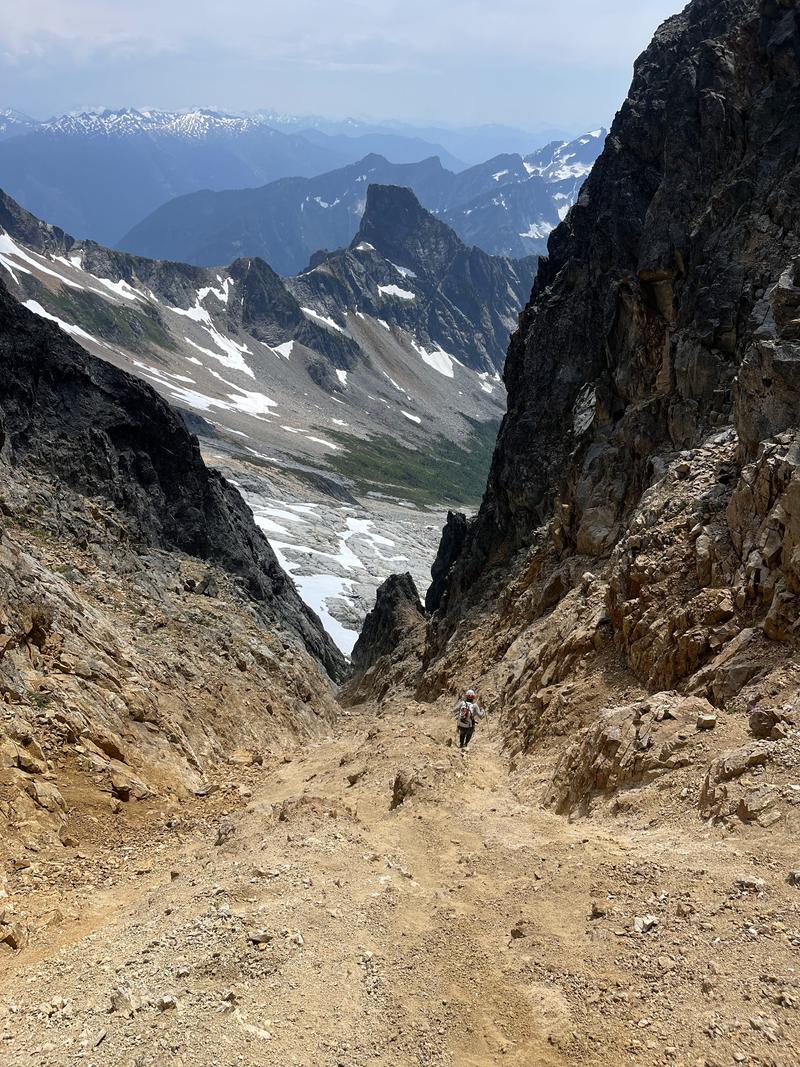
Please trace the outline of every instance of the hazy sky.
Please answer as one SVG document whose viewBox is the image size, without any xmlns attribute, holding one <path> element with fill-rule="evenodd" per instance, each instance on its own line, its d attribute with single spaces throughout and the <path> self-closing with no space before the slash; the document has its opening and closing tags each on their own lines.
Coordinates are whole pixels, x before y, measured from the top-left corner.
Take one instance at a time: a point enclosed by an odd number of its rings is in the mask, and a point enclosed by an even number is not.
<svg viewBox="0 0 800 1067">
<path fill-rule="evenodd" d="M 582 130 L 610 119 L 626 93 L 633 61 L 661 21 L 684 6 L 679 0 L 282 0 L 27 0 L 6 6 L 0 28 L 0 106 L 12 106 L 38 117 L 86 106 L 220 107 L 234 110 L 271 107 L 288 112 L 465 123 L 504 122 L 530 127 L 543 123 Z"/>
</svg>

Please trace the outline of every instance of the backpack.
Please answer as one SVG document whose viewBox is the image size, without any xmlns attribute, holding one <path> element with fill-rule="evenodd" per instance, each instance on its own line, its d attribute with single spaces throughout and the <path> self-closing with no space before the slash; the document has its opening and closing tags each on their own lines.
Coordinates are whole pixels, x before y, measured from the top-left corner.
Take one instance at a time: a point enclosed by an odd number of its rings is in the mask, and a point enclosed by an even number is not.
<svg viewBox="0 0 800 1067">
<path fill-rule="evenodd" d="M 463 700 L 459 708 L 459 716 L 458 723 L 460 727 L 467 728 L 471 727 L 473 723 L 472 709 L 468 702 L 464 701 Z"/>
</svg>

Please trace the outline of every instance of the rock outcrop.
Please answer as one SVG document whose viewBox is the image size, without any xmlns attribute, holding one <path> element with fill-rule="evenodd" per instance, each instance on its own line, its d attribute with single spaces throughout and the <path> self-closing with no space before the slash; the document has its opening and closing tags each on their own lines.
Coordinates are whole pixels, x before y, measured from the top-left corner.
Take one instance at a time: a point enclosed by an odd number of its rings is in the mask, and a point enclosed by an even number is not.
<svg viewBox="0 0 800 1067">
<path fill-rule="evenodd" d="M 548 800 L 562 813 L 576 809 L 587 811 L 596 795 L 646 783 L 690 761 L 687 751 L 703 720 L 712 710 L 707 702 L 697 698 L 682 698 L 675 692 L 656 694 L 648 700 L 603 712 L 566 752 L 556 769 Z"/>
<path fill-rule="evenodd" d="M 335 315 L 344 307 L 355 308 L 407 332 L 431 358 L 441 351 L 454 356 L 471 368 L 494 377 L 503 367 L 510 332 L 516 327 L 519 309 L 529 296 L 536 261 L 534 256 L 516 260 L 490 255 L 476 247 L 467 247 L 450 227 L 424 209 L 410 189 L 372 183 L 367 190 L 366 205 L 358 232 L 347 249 L 315 257 L 312 268 L 287 283 L 300 303 L 324 308 L 328 314 Z"/>
<path fill-rule="evenodd" d="M 177 416 L 147 385 L 88 355 L 58 328 L 27 312 L 0 287 L 0 514 L 0 822 L 8 849 L 51 835 L 66 845 L 71 839 L 70 820 L 83 818 L 95 805 L 141 803 L 162 792 L 210 789 L 217 766 L 240 750 L 276 754 L 300 736 L 319 733 L 334 719 L 335 705 L 329 674 L 340 677 L 345 663 L 278 563 L 236 490 L 202 463 L 197 443 Z"/>
<path fill-rule="evenodd" d="M 424 609 L 412 577 L 409 573 L 392 575 L 378 588 L 375 605 L 366 617 L 361 633 L 351 655 L 352 674 L 343 688 L 342 695 L 345 702 L 358 702 L 367 699 L 380 700 L 393 690 L 402 692 L 419 671 L 425 639 L 426 622 Z"/>
<path fill-rule="evenodd" d="M 431 614 L 438 610 L 445 591 L 450 570 L 461 554 L 467 533 L 468 521 L 464 513 L 449 511 L 443 529 L 438 552 L 431 569 L 431 583 L 426 593 L 425 606 L 426 611 Z"/>
</svg>

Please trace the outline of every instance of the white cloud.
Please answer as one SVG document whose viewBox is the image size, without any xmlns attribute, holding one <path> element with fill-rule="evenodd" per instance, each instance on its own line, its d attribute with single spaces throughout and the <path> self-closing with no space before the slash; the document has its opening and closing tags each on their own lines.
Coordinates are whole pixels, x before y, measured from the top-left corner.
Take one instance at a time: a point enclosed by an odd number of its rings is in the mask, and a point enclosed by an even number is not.
<svg viewBox="0 0 800 1067">
<path fill-rule="evenodd" d="M 577 95 L 598 121 L 619 102 L 628 82 L 632 63 L 662 19 L 680 7 L 681 0 L 606 0 L 567 0 L 559 5 L 547 0 L 404 0 L 339 0 L 333 8 L 329 0 L 242 0 L 226 5 L 213 0 L 30 0 L 9 7 L 0 25 L 0 69 L 14 67 L 21 78 L 13 103 L 24 110 L 26 91 L 58 100 L 66 83 L 81 98 L 66 103 L 69 108 L 92 98 L 111 104 L 178 106 L 209 103 L 208 94 L 231 107 L 277 106 L 296 111 L 304 109 L 364 113 L 364 101 L 391 117 L 425 117 L 419 107 L 439 108 L 439 117 L 484 119 L 487 106 L 497 120 L 525 114 L 550 122 Z M 592 72 L 608 80 L 607 101 L 599 99 Z M 551 87 L 552 99 L 542 99 L 541 88 Z M 175 101 L 181 88 L 193 98 Z M 400 100 L 413 112 L 399 114 Z"/>
<path fill-rule="evenodd" d="M 294 0 L 293 4 L 244 0 L 232 6 L 219 4 L 217 0 L 114 0 L 27 0 L 6 12 L 0 30 L 0 41 L 6 53 L 37 50 L 47 38 L 86 50 L 120 47 L 154 52 L 191 49 L 209 44 L 260 55 L 267 63 L 274 55 L 314 63 L 377 66 L 373 50 L 416 57 L 476 53 L 495 58 L 525 56 L 531 61 L 567 63 L 578 61 L 602 64 L 627 59 L 645 44 L 657 23 L 680 5 L 673 0 L 614 0 L 598 5 L 595 0 L 569 0 L 557 6 L 550 0 L 496 0 L 491 4 L 469 0 L 382 0 L 338 0 L 334 19 L 329 0 Z"/>
</svg>

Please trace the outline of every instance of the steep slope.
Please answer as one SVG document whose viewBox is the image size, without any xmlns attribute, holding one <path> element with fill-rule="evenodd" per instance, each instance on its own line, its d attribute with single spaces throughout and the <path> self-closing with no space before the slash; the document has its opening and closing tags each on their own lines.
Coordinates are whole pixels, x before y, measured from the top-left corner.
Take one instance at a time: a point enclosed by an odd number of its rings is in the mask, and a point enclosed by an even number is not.
<svg viewBox="0 0 800 1067">
<path fill-rule="evenodd" d="M 799 250 L 791 193 L 797 183 L 794 68 L 790 61 L 794 12 L 742 2 L 718 5 L 700 2 L 665 25 L 637 65 L 631 92 L 574 211 L 550 239 L 548 257 L 540 266 L 532 297 L 511 346 L 505 374 L 510 400 L 473 544 L 493 542 L 492 554 L 502 559 L 530 541 L 542 519 L 553 515 L 556 493 L 558 522 L 565 547 L 602 554 L 615 542 L 622 522 L 652 476 L 651 455 L 695 446 L 717 426 L 731 422 L 734 380 L 768 306 L 760 303 L 767 288 L 777 283 Z M 748 79 L 724 108 L 718 105 L 719 93 L 730 93 L 738 70 Z"/>
<path fill-rule="evenodd" d="M 545 251 L 545 239 L 576 198 L 579 185 L 602 146 L 602 130 L 571 143 L 554 143 L 529 157 L 505 153 L 455 174 L 444 167 L 437 157 L 402 166 L 392 164 L 380 155 L 369 155 L 356 164 L 310 179 L 287 179 L 260 188 L 198 193 L 166 203 L 123 237 L 118 247 L 143 255 L 206 265 L 220 264 L 242 254 L 262 256 L 284 275 L 302 270 L 316 250 L 337 248 L 350 243 L 365 208 L 366 184 L 390 184 L 410 187 L 425 208 L 441 216 L 462 238 L 494 254 L 522 256 Z"/>
<path fill-rule="evenodd" d="M 174 548 L 217 564 L 236 578 L 263 611 L 265 620 L 300 637 L 306 647 L 336 678 L 343 663 L 312 613 L 302 603 L 236 490 L 202 463 L 197 443 L 178 418 L 149 386 L 92 357 L 56 327 L 20 307 L 3 287 L 0 291 L 0 356 L 3 368 L 2 403 L 2 446 L 10 451 L 14 464 L 42 469 L 84 495 L 105 498 L 131 521 L 131 536 L 162 549 Z"/>
<path fill-rule="evenodd" d="M 60 329 L 25 310 L 0 286 L 0 449 L 2 525 L 0 532 L 0 812 L 4 859 L 18 850 L 38 851 L 46 840 L 70 847 L 67 817 L 77 826 L 90 825 L 99 810 L 115 812 L 163 793 L 173 797 L 210 791 L 219 763 L 303 736 L 318 735 L 336 714 L 330 678 L 341 678 L 345 661 L 287 577 L 237 491 L 203 464 L 197 443 L 174 412 L 146 384 L 89 355 Z"/>
<path fill-rule="evenodd" d="M 658 778 L 658 796 L 738 827 L 794 827 L 792 776 L 796 771 L 798 488 L 798 336 L 800 17 L 795 6 L 755 0 L 697 1 L 665 23 L 636 65 L 632 88 L 577 204 L 553 235 L 504 368 L 509 400 L 482 506 L 460 543 L 451 522 L 439 561 L 421 694 L 452 688 L 465 676 L 479 679 L 502 708 L 510 752 L 524 755 L 542 798 L 563 812 L 618 808 L 618 789 L 637 790 L 631 811 L 659 806 L 646 784 Z M 673 771 L 691 765 L 693 786 L 684 791 Z"/>
</svg>

